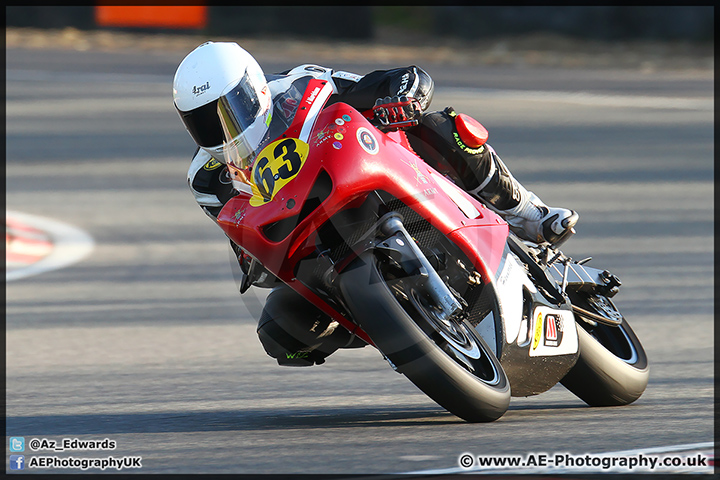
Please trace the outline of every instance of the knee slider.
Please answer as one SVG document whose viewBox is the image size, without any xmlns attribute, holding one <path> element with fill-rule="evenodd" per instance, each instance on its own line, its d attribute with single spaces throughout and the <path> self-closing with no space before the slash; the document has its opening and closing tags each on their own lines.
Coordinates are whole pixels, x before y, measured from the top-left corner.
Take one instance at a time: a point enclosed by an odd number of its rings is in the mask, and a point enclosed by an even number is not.
<svg viewBox="0 0 720 480">
<path fill-rule="evenodd" d="M 258 336 L 267 354 L 276 359 L 279 365 L 298 366 L 307 366 L 324 363 L 324 359 L 338 349 L 346 346 L 351 340 L 351 334 L 326 314 L 315 307 L 288 286 L 282 286 L 275 289 L 269 294 L 258 325 Z"/>
<path fill-rule="evenodd" d="M 277 363 L 282 366 L 311 366 L 324 363 L 327 354 L 314 350 L 291 335 L 269 316 L 263 316 L 257 330 L 258 337 L 264 349 L 269 356 L 276 359 Z"/>
</svg>

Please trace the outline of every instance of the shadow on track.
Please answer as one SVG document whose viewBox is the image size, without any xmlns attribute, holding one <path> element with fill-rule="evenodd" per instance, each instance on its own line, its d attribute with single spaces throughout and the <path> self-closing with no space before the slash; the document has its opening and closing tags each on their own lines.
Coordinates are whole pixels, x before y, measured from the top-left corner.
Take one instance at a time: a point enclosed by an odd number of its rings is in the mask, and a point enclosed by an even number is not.
<svg viewBox="0 0 720 480">
<path fill-rule="evenodd" d="M 375 407 L 344 409 L 326 409 L 319 413 L 317 409 L 298 409 L 236 410 L 203 412 L 133 413 L 7 417 L 7 432 L 22 432 L 26 436 L 34 436 L 145 433 L 162 433 L 265 430 L 304 429 L 362 428 L 367 427 L 437 426 L 455 424 L 463 425 L 467 423 L 434 405 L 423 408 L 379 408 Z M 568 410 L 588 407 L 578 404 L 511 407 L 505 417 L 527 410 Z"/>
</svg>

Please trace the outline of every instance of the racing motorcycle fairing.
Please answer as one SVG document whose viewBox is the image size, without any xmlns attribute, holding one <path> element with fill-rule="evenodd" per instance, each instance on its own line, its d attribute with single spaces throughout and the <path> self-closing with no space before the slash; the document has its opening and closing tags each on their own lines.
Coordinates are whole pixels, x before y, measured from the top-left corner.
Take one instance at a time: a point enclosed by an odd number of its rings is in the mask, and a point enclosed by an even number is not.
<svg viewBox="0 0 720 480">
<path fill-rule="evenodd" d="M 433 227 L 457 240 L 485 278 L 491 278 L 499 264 L 507 226 L 497 215 L 473 200 L 401 144 L 403 136 L 396 134 L 394 139 L 376 129 L 355 109 L 343 103 L 333 104 L 320 113 L 319 108 L 330 95 L 323 95 L 326 84 L 321 81 L 311 81 L 292 125 L 280 138 L 267 145 L 257 156 L 249 176 L 252 192 L 242 192 L 227 203 L 218 216 L 218 223 L 233 241 L 241 246 L 271 272 L 294 288 L 295 276 L 294 268 L 299 261 L 316 250 L 316 230 L 341 210 L 362 204 L 368 198 L 368 192 L 383 191 L 407 204 L 423 218 L 432 219 Z M 443 192 L 454 189 L 455 202 Z M 231 171 L 232 177 L 240 177 L 239 172 Z"/>
<path fill-rule="evenodd" d="M 332 277 L 365 249 L 378 247 L 366 241 L 379 233 L 381 216 L 391 211 L 399 212 L 411 238 L 432 238 L 437 248 L 423 253 L 442 267 L 449 286 L 475 306 L 468 314 L 471 324 L 486 339 L 507 371 L 516 396 L 543 392 L 557 383 L 573 365 L 577 357 L 577 339 L 571 312 L 552 303 L 536 290 L 519 260 L 508 249 L 508 224 L 413 153 L 403 132 L 381 133 L 362 114 L 347 104 L 337 103 L 322 109 L 333 90 L 326 81 L 310 80 L 292 124 L 284 134 L 262 148 L 248 173 L 230 169 L 234 178 L 249 178 L 251 191 L 242 191 L 224 206 L 217 221 L 229 238 L 286 284 L 369 344 L 373 342 L 350 318 L 341 300 L 330 294 Z"/>
<path fill-rule="evenodd" d="M 505 341 L 497 341 L 496 355 L 500 361 L 511 383 L 513 396 L 525 396 L 538 394 L 548 390 L 560 381 L 575 364 L 579 355 L 577 331 L 574 316 L 570 305 L 566 302 L 559 304 L 538 289 L 530 278 L 524 265 L 515 254 L 506 247 L 501 265 L 491 287 L 494 291 L 497 302 L 498 314 L 504 331 L 501 337 Z M 489 320 L 484 319 L 478 327 L 479 331 L 488 328 L 483 325 Z"/>
</svg>

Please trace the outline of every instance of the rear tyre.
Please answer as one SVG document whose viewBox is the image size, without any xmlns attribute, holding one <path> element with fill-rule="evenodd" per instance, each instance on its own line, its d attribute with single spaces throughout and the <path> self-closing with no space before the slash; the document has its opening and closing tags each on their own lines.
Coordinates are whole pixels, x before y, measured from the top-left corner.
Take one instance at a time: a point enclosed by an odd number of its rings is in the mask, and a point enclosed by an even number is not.
<svg viewBox="0 0 720 480">
<path fill-rule="evenodd" d="M 576 364 L 560 383 L 590 406 L 617 406 L 630 404 L 639 398 L 647 386 L 649 375 L 647 356 L 640 342 L 627 321 L 623 317 L 621 324 L 615 327 L 598 323 L 595 327 L 578 317 L 577 325 L 580 356 Z M 609 314 L 619 319 L 620 313 L 612 302 L 605 297 L 575 294 L 570 296 L 573 304 L 597 314 L 605 316 Z"/>
<path fill-rule="evenodd" d="M 510 386 L 502 367 L 485 342 L 468 322 L 443 321 L 435 314 L 430 302 L 417 287 L 418 277 L 393 278 L 389 265 L 370 251 L 362 254 L 339 276 L 339 287 L 353 317 L 392 364 L 422 391 L 445 409 L 468 422 L 485 422 L 494 421 L 505 413 L 510 401 Z"/>
</svg>

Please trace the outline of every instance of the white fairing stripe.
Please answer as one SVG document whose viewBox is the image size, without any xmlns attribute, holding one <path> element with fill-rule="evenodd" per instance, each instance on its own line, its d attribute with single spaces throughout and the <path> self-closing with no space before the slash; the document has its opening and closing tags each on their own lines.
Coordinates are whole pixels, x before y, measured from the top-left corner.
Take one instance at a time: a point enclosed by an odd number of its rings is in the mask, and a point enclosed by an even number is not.
<svg viewBox="0 0 720 480">
<path fill-rule="evenodd" d="M 328 81 L 323 87 L 316 97 L 304 122 L 299 136 L 297 137 L 302 141 L 307 143 L 310 134 L 315 123 L 315 121 L 321 109 L 325 104 L 326 101 L 334 91 L 333 84 Z"/>
<path fill-rule="evenodd" d="M 496 282 L 496 291 L 502 319 L 505 325 L 505 335 L 507 343 L 513 343 L 517 339 L 521 325 L 521 321 L 523 316 L 523 286 L 526 286 L 531 292 L 535 289 L 534 285 L 530 281 L 527 276 L 524 269 L 513 254 L 508 253 L 505 257 L 498 270 Z"/>
</svg>

